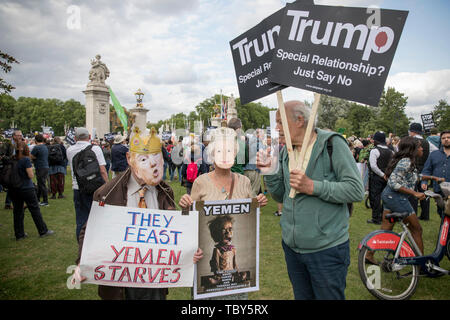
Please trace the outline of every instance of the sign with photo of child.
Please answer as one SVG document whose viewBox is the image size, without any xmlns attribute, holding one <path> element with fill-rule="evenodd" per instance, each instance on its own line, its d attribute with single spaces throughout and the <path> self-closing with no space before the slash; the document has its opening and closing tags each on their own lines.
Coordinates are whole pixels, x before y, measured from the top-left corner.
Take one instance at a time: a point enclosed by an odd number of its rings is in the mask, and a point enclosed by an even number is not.
<svg viewBox="0 0 450 320">
<path fill-rule="evenodd" d="M 199 216 L 199 247 L 204 251 L 204 258 L 199 261 L 196 266 L 196 276 L 194 280 L 194 299 L 200 299 L 254 291 L 259 290 L 259 210 L 258 203 L 255 199 L 240 199 L 216 201 L 196 201 L 195 206 Z"/>
</svg>

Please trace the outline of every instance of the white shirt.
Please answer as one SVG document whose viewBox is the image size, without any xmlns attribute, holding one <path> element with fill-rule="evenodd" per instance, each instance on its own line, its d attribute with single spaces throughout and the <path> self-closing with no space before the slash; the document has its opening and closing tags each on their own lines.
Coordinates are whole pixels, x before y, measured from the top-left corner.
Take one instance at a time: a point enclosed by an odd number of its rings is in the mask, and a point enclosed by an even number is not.
<svg viewBox="0 0 450 320">
<path fill-rule="evenodd" d="M 429 145 L 429 153 L 433 152 L 434 151 L 439 150 L 436 146 L 428 141 L 427 141 Z M 417 134 L 413 136 L 415 137 L 413 138 L 422 139 L 423 141 L 423 137 L 421 135 Z"/>
<path fill-rule="evenodd" d="M 78 142 L 74 145 L 70 146 L 67 150 L 67 157 L 71 168 L 72 182 L 72 188 L 75 190 L 79 190 L 76 178 L 74 175 L 72 161 L 75 155 L 79 152 L 83 150 L 91 144 L 89 141 L 76 141 Z M 95 153 L 100 166 L 102 165 L 105 166 L 106 164 L 102 150 L 98 145 L 94 145 L 91 150 Z"/>
<path fill-rule="evenodd" d="M 375 148 L 370 151 L 369 160 L 371 170 L 379 176 L 383 178 L 384 176 L 384 172 L 380 169 L 378 168 L 377 164 L 377 160 L 380 156 L 380 151 L 376 148 Z M 385 149 L 389 149 L 387 146 L 383 145 L 378 145 L 378 147 Z"/>
<path fill-rule="evenodd" d="M 139 185 L 131 173 L 130 176 L 127 187 L 128 191 L 127 192 L 127 207 L 138 207 L 140 199 L 139 192 L 137 192 L 141 189 L 141 185 Z M 144 196 L 147 208 L 154 209 L 158 209 L 157 192 L 156 187 L 152 186 L 146 185 L 147 190 Z"/>
</svg>

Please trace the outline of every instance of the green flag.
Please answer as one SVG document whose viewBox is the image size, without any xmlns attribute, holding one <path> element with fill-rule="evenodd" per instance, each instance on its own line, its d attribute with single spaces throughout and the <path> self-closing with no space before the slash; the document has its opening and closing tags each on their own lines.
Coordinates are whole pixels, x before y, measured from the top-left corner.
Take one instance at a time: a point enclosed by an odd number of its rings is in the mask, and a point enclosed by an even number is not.
<svg viewBox="0 0 450 320">
<path fill-rule="evenodd" d="M 128 131 L 127 122 L 128 124 L 127 116 L 123 108 L 111 89 L 112 88 L 108 87 L 113 105 L 115 109 L 116 113 L 122 124 L 124 128 L 124 132 L 126 132 Z"/>
</svg>

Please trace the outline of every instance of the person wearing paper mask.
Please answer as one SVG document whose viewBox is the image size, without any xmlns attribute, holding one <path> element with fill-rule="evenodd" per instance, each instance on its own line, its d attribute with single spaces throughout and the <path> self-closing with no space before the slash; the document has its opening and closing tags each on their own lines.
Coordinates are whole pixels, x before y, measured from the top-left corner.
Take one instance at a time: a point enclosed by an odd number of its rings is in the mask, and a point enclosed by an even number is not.
<svg viewBox="0 0 450 320">
<path fill-rule="evenodd" d="M 280 132 L 280 143 L 284 144 L 287 131 L 289 132 L 294 150 L 292 164 L 285 145 L 281 151 L 278 160 L 271 160 L 264 152 L 270 152 L 270 148 L 260 151 L 257 156 L 257 166 L 262 169 L 271 165 L 271 161 L 279 161 L 278 173 L 264 176 L 266 185 L 274 200 L 283 203 L 283 213 L 281 217 L 282 241 L 288 273 L 293 289 L 295 299 L 317 300 L 345 299 L 346 276 L 350 261 L 349 240 L 349 215 L 347 203 L 363 201 L 364 195 L 364 188 L 358 169 L 345 139 L 339 134 L 314 128 L 309 141 L 303 142 L 308 122 L 315 120 L 309 118 L 309 109 L 301 101 L 290 101 L 285 103 L 285 108 L 288 128 L 283 127 L 279 110 L 276 115 L 277 127 Z M 302 168 L 298 168 L 298 160 L 301 148 L 307 148 Z M 292 200 L 289 195 L 292 188 L 297 192 Z M 269 159 L 265 163 L 260 159 Z"/>
<path fill-rule="evenodd" d="M 212 201 L 234 199 L 243 199 L 256 197 L 261 208 L 266 205 L 268 201 L 264 194 L 255 195 L 252 190 L 250 180 L 246 176 L 236 173 L 231 172 L 231 167 L 233 166 L 236 155 L 238 151 L 237 136 L 234 130 L 226 127 L 222 127 L 214 130 L 211 141 L 206 150 L 209 159 L 214 165 L 215 169 L 209 173 L 201 175 L 194 181 L 190 195 L 186 194 L 182 196 L 179 202 L 180 207 L 184 208 L 188 208 L 192 205 L 194 201 Z M 200 247 L 194 257 L 194 263 L 203 258 L 203 252 Z M 235 299 L 248 299 L 248 293 L 240 293 L 242 294 L 231 295 Z"/>
<path fill-rule="evenodd" d="M 94 194 L 94 201 L 111 205 L 133 207 L 158 209 L 163 210 L 175 210 L 174 193 L 170 186 L 162 181 L 164 160 L 162 154 L 162 145 L 160 140 L 156 135 L 156 131 L 153 127 L 149 134 L 142 133 L 138 127 L 133 127 L 130 139 L 130 148 L 126 155 L 129 166 L 126 170 L 98 189 Z M 107 286 L 99 285 L 98 291 L 99 295 L 102 299 L 113 300 L 165 300 L 168 292 L 167 288 L 134 288 Z M 87 223 L 85 224 L 80 232 L 79 241 L 79 253 L 77 263 L 80 261 L 84 237 Z M 79 273 L 79 268 L 76 269 L 75 276 L 78 281 L 83 281 L 84 279 Z"/>
</svg>

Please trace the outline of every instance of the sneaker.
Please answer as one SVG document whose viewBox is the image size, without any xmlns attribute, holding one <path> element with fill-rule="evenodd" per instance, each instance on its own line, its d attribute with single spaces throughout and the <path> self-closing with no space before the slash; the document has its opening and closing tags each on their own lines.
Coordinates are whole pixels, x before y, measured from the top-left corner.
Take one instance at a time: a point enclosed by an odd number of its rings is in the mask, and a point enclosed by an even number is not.
<svg viewBox="0 0 450 320">
<path fill-rule="evenodd" d="M 40 206 L 49 206 L 48 202 L 42 202 L 41 201 Z"/>
<path fill-rule="evenodd" d="M 56 194 L 54 194 L 49 198 L 52 199 L 56 199 Z"/>
<path fill-rule="evenodd" d="M 23 240 L 28 237 L 28 234 L 26 233 L 23 234 L 25 235 L 19 238 L 16 238 L 16 241 L 20 241 Z"/>
<path fill-rule="evenodd" d="M 12 205 L 10 204 L 5 204 L 4 210 L 5 209 L 13 209 Z"/>
<path fill-rule="evenodd" d="M 275 211 L 274 214 L 276 216 L 280 216 L 283 214 L 281 212 Z"/>
<path fill-rule="evenodd" d="M 49 236 L 54 234 L 55 232 L 51 230 L 49 230 L 44 234 L 40 235 L 41 238 Z"/>
<path fill-rule="evenodd" d="M 59 196 L 58 194 L 58 199 L 64 198 L 66 197 L 62 194 L 60 194 Z"/>
</svg>

